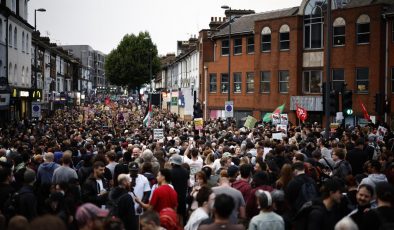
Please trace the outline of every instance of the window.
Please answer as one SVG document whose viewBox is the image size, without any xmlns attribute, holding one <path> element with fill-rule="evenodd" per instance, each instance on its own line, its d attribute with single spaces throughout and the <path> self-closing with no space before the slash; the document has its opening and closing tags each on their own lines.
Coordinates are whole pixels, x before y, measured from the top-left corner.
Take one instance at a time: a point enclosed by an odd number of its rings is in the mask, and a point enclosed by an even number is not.
<svg viewBox="0 0 394 230">
<path fill-rule="evenodd" d="M 12 27 L 13 26 L 9 25 L 9 34 L 8 34 L 9 36 L 8 40 L 9 46 L 12 46 L 13 42 L 12 44 Z"/>
<path fill-rule="evenodd" d="M 254 72 L 249 72 L 247 73 L 246 86 L 246 92 L 249 93 L 253 93 L 254 91 Z"/>
<path fill-rule="evenodd" d="M 279 92 L 282 93 L 288 93 L 289 87 L 289 71 L 285 70 L 286 71 L 279 71 Z"/>
<path fill-rule="evenodd" d="M 270 91 L 270 84 L 271 76 L 269 71 L 263 71 L 262 73 L 261 71 L 260 80 L 260 92 L 263 93 L 269 93 Z"/>
<path fill-rule="evenodd" d="M 357 92 L 364 93 L 368 93 L 368 89 L 369 73 L 369 69 L 367 68 L 357 68 L 356 71 L 356 86 Z"/>
<path fill-rule="evenodd" d="M 28 13 L 27 10 L 28 12 L 27 0 L 24 1 L 24 5 L 25 19 L 29 18 L 28 17 Z"/>
<path fill-rule="evenodd" d="M 30 35 L 26 34 L 26 53 L 29 54 L 29 36 Z"/>
<path fill-rule="evenodd" d="M 305 8 L 304 17 L 304 49 L 317 49 L 323 47 L 323 19 L 322 8 L 325 1 L 317 0 L 310 0 Z"/>
<path fill-rule="evenodd" d="M 344 73 L 344 69 L 333 69 L 332 74 L 332 89 L 336 91 L 337 92 L 341 92 L 343 90 L 344 82 L 345 84 Z"/>
<path fill-rule="evenodd" d="M 261 51 L 264 52 L 269 52 L 271 49 L 271 31 L 269 27 L 264 27 L 262 31 L 261 40 Z"/>
<path fill-rule="evenodd" d="M 341 17 L 337 18 L 336 18 L 333 24 L 333 45 L 336 46 L 341 46 L 345 45 L 345 28 L 346 24 L 345 20 Z"/>
<path fill-rule="evenodd" d="M 215 74 L 210 74 L 209 77 L 210 77 L 209 88 L 209 92 L 212 93 L 216 93 L 217 91 L 217 75 Z"/>
<path fill-rule="evenodd" d="M 314 70 L 312 71 L 304 71 L 303 74 L 303 92 L 306 93 L 321 93 L 322 81 L 322 71 L 318 70 Z"/>
<path fill-rule="evenodd" d="M 248 54 L 253 53 L 254 53 L 254 36 L 251 36 L 247 38 L 247 52 Z"/>
<path fill-rule="evenodd" d="M 14 31 L 14 48 L 17 49 L 17 29 L 15 26 Z"/>
<path fill-rule="evenodd" d="M 222 47 L 221 45 L 221 55 L 229 55 L 229 41 L 228 39 L 226 40 L 222 40 L 221 43 Z"/>
<path fill-rule="evenodd" d="M 288 25 L 282 25 L 280 28 L 280 35 L 279 33 L 280 41 L 280 50 L 289 50 L 290 48 L 290 29 Z"/>
<path fill-rule="evenodd" d="M 234 42 L 233 46 L 234 44 L 233 51 L 234 55 L 241 54 L 242 54 L 242 38 L 236 38 L 235 37 Z"/>
<path fill-rule="evenodd" d="M 234 93 L 241 93 L 242 91 L 242 74 L 240 73 L 235 73 L 233 74 L 234 80 Z"/>
<path fill-rule="evenodd" d="M 16 10 L 16 0 L 12 0 L 11 5 L 12 8 L 11 9 L 15 14 Z"/>
<path fill-rule="evenodd" d="M 359 17 L 357 20 L 357 44 L 365 44 L 369 43 L 370 29 L 370 19 L 368 15 L 362 14 L 364 15 L 359 16 Z"/>
<path fill-rule="evenodd" d="M 227 93 L 229 89 L 228 90 L 229 86 L 229 79 L 228 74 L 221 74 L 221 92 L 223 93 Z"/>
<path fill-rule="evenodd" d="M 0 18 L 0 41 L 3 41 L 3 22 Z"/>
<path fill-rule="evenodd" d="M 23 31 L 22 33 L 22 52 L 26 51 L 25 50 L 25 35 Z"/>
</svg>

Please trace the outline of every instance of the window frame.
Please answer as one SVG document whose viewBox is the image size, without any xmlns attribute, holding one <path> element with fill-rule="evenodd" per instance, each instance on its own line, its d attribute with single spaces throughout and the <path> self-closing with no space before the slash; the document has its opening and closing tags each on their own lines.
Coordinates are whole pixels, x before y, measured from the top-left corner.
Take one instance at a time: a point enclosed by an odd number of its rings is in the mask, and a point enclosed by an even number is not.
<svg viewBox="0 0 394 230">
<path fill-rule="evenodd" d="M 247 54 L 253 54 L 255 51 L 255 40 L 254 35 L 252 36 L 248 36 L 247 39 Z M 252 51 L 253 50 L 251 53 L 250 50 L 251 50 L 250 47 L 253 47 Z M 253 43 L 249 43 L 249 41 L 253 41 Z"/>
<path fill-rule="evenodd" d="M 17 42 L 18 33 L 16 25 L 14 28 L 14 42 L 13 40 L 14 44 L 14 48 L 17 49 L 18 48 L 17 45 L 18 40 Z"/>
<path fill-rule="evenodd" d="M 233 41 L 233 55 L 242 55 L 242 44 L 243 46 L 242 42 L 243 43 L 242 39 L 243 41 L 242 37 L 237 37 L 239 38 L 234 38 Z M 237 42 L 235 41 L 240 41 L 241 43 L 237 45 Z M 239 49 L 241 50 L 238 50 Z"/>
<path fill-rule="evenodd" d="M 242 93 L 242 72 L 234 72 L 233 75 L 233 93 L 238 94 Z M 240 86 L 240 90 L 238 91 L 236 91 L 237 87 L 235 86 L 239 85 Z M 236 77 L 239 77 L 239 79 L 236 79 Z"/>
<path fill-rule="evenodd" d="M 279 70 L 278 73 L 278 92 L 282 94 L 288 94 L 289 92 L 289 88 L 290 74 L 289 70 Z M 281 88 L 281 84 L 284 84 L 282 83 L 287 83 L 287 91 L 281 91 L 282 87 Z M 287 77 L 288 77 L 287 81 L 283 80 L 282 79 L 282 73 L 287 73 Z"/>
<path fill-rule="evenodd" d="M 343 89 L 343 85 L 345 82 L 345 72 L 343 68 L 334 68 L 333 70 L 332 68 L 331 75 L 331 80 L 332 84 L 331 89 L 333 90 L 337 90 L 337 87 L 335 87 L 336 84 L 334 83 L 341 83 L 342 81 L 342 87 L 339 87 L 339 91 L 337 92 L 341 92 Z M 343 76 L 343 80 L 338 80 L 334 79 L 335 75 L 335 73 L 340 73 L 338 72 L 342 72 Z"/>
<path fill-rule="evenodd" d="M 231 85 L 230 78 L 229 80 L 228 73 L 221 73 L 220 86 L 220 92 L 224 94 L 229 92 L 227 91 L 230 90 L 231 90 Z M 227 76 L 227 79 L 228 81 L 224 83 L 223 81 L 223 77 L 224 77 Z M 230 89 L 227 89 L 225 92 L 223 89 L 224 87 L 222 86 L 229 87 Z"/>
<path fill-rule="evenodd" d="M 215 73 L 210 73 L 209 76 L 209 93 L 217 93 L 217 74 Z M 212 81 L 213 76 L 215 79 L 215 81 Z M 214 85 L 214 91 L 212 90 L 213 88 Z"/>
<path fill-rule="evenodd" d="M 246 93 L 254 93 L 255 91 L 254 82 L 255 84 L 255 76 L 254 72 L 247 72 L 246 75 Z M 251 88 L 249 87 L 252 86 Z"/>
<path fill-rule="evenodd" d="M 271 80 L 271 72 L 269 71 L 261 71 L 260 74 L 260 93 L 270 93 L 271 91 L 271 86 L 270 88 Z M 268 91 L 263 91 L 263 85 L 265 85 L 268 84 Z M 264 73 L 267 73 L 268 80 L 264 79 L 263 80 Z"/>
<path fill-rule="evenodd" d="M 332 43 L 333 47 L 342 47 L 346 45 L 346 20 L 341 17 L 339 17 L 335 19 L 333 23 L 333 24 Z M 343 34 L 336 33 L 336 28 L 343 28 Z M 343 42 L 344 43 L 338 43 L 337 45 L 336 41 L 342 41 L 335 38 L 342 38 Z"/>
<path fill-rule="evenodd" d="M 280 27 L 279 36 L 279 50 L 282 51 L 289 51 L 290 49 L 290 29 L 288 25 L 286 24 L 285 24 Z M 287 40 L 282 39 L 282 35 L 284 35 L 287 34 L 288 36 Z M 282 48 L 282 44 L 287 44 L 287 48 Z"/>
<path fill-rule="evenodd" d="M 369 93 L 369 78 L 370 72 L 368 67 L 357 67 L 356 70 L 355 83 L 356 89 L 356 93 L 361 94 L 367 94 Z M 359 71 L 362 70 L 367 70 L 367 75 L 368 73 L 367 78 L 368 76 L 367 80 L 359 79 L 358 80 L 359 76 Z M 359 90 L 358 85 L 359 87 L 359 82 L 365 82 L 365 80 L 368 84 L 367 85 L 366 84 L 367 88 L 366 90 Z"/>
<path fill-rule="evenodd" d="M 8 28 L 8 46 L 11 47 L 13 46 L 13 31 L 11 23 Z"/>
<path fill-rule="evenodd" d="M 272 47 L 271 42 L 272 44 L 272 33 L 270 28 L 268 27 L 264 27 L 261 33 L 261 39 L 260 43 L 261 45 L 261 52 L 266 53 L 271 52 Z M 264 45 L 267 44 L 269 49 L 264 49 Z M 264 41 L 264 38 L 268 37 L 267 38 L 269 37 L 269 41 Z"/>
<path fill-rule="evenodd" d="M 230 44 L 229 39 L 222 39 L 221 42 L 221 56 L 226 56 L 230 55 Z M 227 40 L 228 44 L 229 45 L 225 46 L 223 45 Z M 223 51 L 225 50 L 228 50 L 228 53 L 226 54 L 225 55 Z"/>
<path fill-rule="evenodd" d="M 305 94 L 321 94 L 322 92 L 323 73 L 323 71 L 321 70 L 304 70 L 302 74 L 302 92 Z M 314 73 L 318 72 L 320 76 L 320 82 L 318 83 L 318 87 L 315 88 L 318 89 L 320 90 L 317 92 L 315 92 L 312 90 L 311 83 L 312 82 L 311 79 L 313 75 L 312 76 L 313 71 Z M 306 73 L 308 73 L 308 91 L 305 86 L 306 77 Z"/>
<path fill-rule="evenodd" d="M 305 7 L 305 9 L 303 21 L 303 48 L 307 50 L 312 50 L 323 49 L 324 47 L 324 21 L 322 5 L 318 5 L 316 1 L 311 1 L 313 0 L 309 1 Z M 320 46 L 318 47 L 312 47 L 313 42 L 314 40 L 312 35 L 317 34 L 312 32 L 318 28 L 318 27 L 314 28 L 314 25 L 320 25 Z M 319 9 L 319 13 L 314 12 Z M 309 32 L 308 33 L 308 37 L 307 34 L 307 27 Z"/>
<path fill-rule="evenodd" d="M 363 14 L 359 16 L 356 22 L 356 43 L 357 45 L 361 45 L 370 44 L 371 32 L 371 27 L 370 18 L 368 15 L 364 14 Z M 368 25 L 368 32 L 359 32 L 360 26 L 364 26 L 362 25 Z M 360 42 L 360 36 L 364 36 L 362 35 L 368 35 L 368 42 Z M 369 22 L 366 22 L 367 21 Z"/>
</svg>

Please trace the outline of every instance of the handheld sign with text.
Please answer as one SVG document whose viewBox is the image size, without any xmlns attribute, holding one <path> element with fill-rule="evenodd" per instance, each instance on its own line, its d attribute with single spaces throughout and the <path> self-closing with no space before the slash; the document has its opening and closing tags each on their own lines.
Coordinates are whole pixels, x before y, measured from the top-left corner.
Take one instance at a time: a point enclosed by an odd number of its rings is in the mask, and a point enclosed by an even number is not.
<svg viewBox="0 0 394 230">
<path fill-rule="evenodd" d="M 157 140 L 164 138 L 164 134 L 163 129 L 154 129 L 153 132 L 154 130 L 153 135 L 154 133 L 154 139 Z"/>
<path fill-rule="evenodd" d="M 203 119 L 201 118 L 197 118 L 195 119 L 194 120 L 195 130 L 202 130 L 203 128 Z"/>
</svg>

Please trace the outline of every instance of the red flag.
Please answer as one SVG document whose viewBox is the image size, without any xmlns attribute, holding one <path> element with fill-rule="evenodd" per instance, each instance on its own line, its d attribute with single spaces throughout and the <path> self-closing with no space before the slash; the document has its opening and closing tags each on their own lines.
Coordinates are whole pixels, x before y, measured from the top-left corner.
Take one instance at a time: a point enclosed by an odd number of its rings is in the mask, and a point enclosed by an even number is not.
<svg viewBox="0 0 394 230">
<path fill-rule="evenodd" d="M 298 104 L 296 104 L 296 114 L 298 119 L 300 119 L 303 123 L 307 118 L 307 110 L 303 108 L 298 106 Z"/>
<path fill-rule="evenodd" d="M 106 97 L 105 100 L 105 105 L 109 105 L 111 101 L 109 97 Z"/>
<path fill-rule="evenodd" d="M 359 100 L 361 107 L 364 117 L 364 119 L 370 120 L 370 115 L 369 115 L 365 106 L 360 99 Z"/>
</svg>

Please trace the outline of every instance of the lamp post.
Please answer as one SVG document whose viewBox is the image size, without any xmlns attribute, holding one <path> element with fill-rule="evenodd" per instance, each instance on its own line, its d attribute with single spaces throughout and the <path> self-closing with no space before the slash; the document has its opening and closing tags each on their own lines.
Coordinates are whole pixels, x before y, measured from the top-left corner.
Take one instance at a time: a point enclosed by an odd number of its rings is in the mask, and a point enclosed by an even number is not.
<svg viewBox="0 0 394 230">
<path fill-rule="evenodd" d="M 220 7 L 223 9 L 228 10 L 229 14 L 229 25 L 228 42 L 229 49 L 228 60 L 228 97 L 228 101 L 230 101 L 230 90 L 231 74 L 230 75 L 231 67 L 231 7 L 227 6 L 228 5 L 224 5 Z"/>
<path fill-rule="evenodd" d="M 33 88 L 37 89 L 38 87 L 38 79 L 37 62 L 37 42 L 35 45 L 34 56 L 35 78 L 35 87 Z M 35 9 L 34 12 L 34 32 L 38 31 L 37 30 L 36 21 L 36 15 L 37 11 L 40 12 L 46 12 L 46 9 L 42 8 L 38 8 L 40 9 Z M 38 38 L 37 39 L 38 41 Z"/>
<path fill-rule="evenodd" d="M 150 88 L 149 93 L 150 91 L 149 102 L 149 106 L 151 106 L 152 96 L 152 87 L 153 89 L 152 82 L 152 50 L 150 47 L 148 51 L 149 65 L 149 84 Z M 146 37 L 143 39 L 149 41 L 151 40 L 150 37 Z"/>
<path fill-rule="evenodd" d="M 325 88 L 326 86 L 325 104 L 325 112 L 326 122 L 325 127 L 326 125 L 325 132 L 325 136 L 328 140 L 329 136 L 330 128 L 330 119 L 329 102 L 330 98 L 329 93 L 331 89 L 331 80 L 330 82 L 331 74 L 331 67 L 330 69 L 331 63 L 331 44 L 332 40 L 331 37 L 332 33 L 331 14 L 331 9 L 332 5 L 331 4 L 331 0 L 327 0 L 327 18 L 326 23 L 327 27 L 326 40 L 326 70 L 326 83 Z"/>
</svg>

